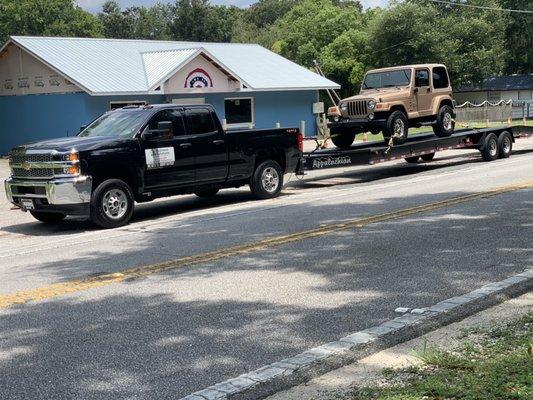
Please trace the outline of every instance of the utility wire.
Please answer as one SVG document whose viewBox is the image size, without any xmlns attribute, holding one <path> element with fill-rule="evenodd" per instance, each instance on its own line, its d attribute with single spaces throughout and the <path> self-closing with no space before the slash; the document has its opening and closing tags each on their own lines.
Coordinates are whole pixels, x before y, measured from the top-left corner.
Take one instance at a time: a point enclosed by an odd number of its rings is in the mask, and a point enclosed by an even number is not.
<svg viewBox="0 0 533 400">
<path fill-rule="evenodd" d="M 448 4 L 446 5 L 459 6 L 473 8 L 488 10 L 497 11 L 501 11 L 513 13 L 518 13 L 533 14 L 533 11 L 526 10 L 508 9 L 499 8 L 483 6 L 460 3 L 450 1 L 442 0 L 428 0 L 435 3 Z"/>
</svg>

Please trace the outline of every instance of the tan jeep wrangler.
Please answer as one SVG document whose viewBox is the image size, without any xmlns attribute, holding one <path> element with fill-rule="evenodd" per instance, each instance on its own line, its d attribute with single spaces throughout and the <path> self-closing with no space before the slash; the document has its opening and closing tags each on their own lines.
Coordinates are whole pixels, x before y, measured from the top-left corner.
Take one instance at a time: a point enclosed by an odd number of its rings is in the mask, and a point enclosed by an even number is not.
<svg viewBox="0 0 533 400">
<path fill-rule="evenodd" d="M 451 135 L 454 130 L 454 112 L 452 98 L 452 90 L 447 70 L 443 64 L 422 64 L 416 65 L 401 66 L 372 70 L 367 72 L 361 86 L 360 94 L 341 100 L 338 106 L 329 108 L 328 112 L 330 133 L 332 141 L 337 147 L 344 148 L 351 146 L 356 134 L 369 131 L 374 134 L 382 132 L 386 143 L 392 138 L 394 144 L 401 144 L 407 139 L 409 127 L 419 127 L 425 125 L 431 125 L 436 135 L 442 137 Z"/>
</svg>

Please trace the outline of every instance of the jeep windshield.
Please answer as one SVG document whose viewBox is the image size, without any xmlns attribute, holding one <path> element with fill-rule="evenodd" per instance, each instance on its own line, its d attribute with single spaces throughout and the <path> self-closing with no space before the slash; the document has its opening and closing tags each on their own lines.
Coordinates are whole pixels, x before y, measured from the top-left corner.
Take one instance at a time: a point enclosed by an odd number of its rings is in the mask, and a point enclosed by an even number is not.
<svg viewBox="0 0 533 400">
<path fill-rule="evenodd" d="M 411 80 L 411 69 L 402 69 L 400 70 L 396 70 L 380 72 L 372 72 L 367 74 L 362 85 L 362 89 L 376 89 L 389 87 L 408 86 Z"/>
<path fill-rule="evenodd" d="M 149 114 L 143 109 L 120 109 L 105 113 L 94 121 L 81 132 L 78 136 L 88 137 L 101 136 L 127 137 L 132 138 L 141 127 Z"/>
</svg>

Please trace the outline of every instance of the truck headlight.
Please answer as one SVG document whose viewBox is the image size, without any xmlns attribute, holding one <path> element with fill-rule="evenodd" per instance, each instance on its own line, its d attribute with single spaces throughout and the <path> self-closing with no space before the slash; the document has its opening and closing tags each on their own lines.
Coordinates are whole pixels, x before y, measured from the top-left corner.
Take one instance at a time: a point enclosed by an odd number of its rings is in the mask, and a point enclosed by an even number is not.
<svg viewBox="0 0 533 400">
<path fill-rule="evenodd" d="M 374 100 L 369 100 L 367 104 L 368 109 L 372 109 L 371 110 L 375 108 L 376 106 L 376 101 Z"/>
<path fill-rule="evenodd" d="M 341 111 L 346 111 L 348 110 L 348 106 L 347 103 L 341 103 L 340 106 Z"/>
<path fill-rule="evenodd" d="M 79 164 L 76 164 L 63 168 L 63 174 L 68 175 L 79 175 L 80 173 L 80 166 Z"/>
</svg>

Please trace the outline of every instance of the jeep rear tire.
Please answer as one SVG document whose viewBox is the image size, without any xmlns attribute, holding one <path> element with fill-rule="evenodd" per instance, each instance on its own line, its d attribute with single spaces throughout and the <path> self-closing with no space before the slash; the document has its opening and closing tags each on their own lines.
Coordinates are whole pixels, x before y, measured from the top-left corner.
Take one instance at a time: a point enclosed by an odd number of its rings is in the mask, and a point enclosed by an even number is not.
<svg viewBox="0 0 533 400">
<path fill-rule="evenodd" d="M 432 125 L 433 131 L 437 137 L 446 137 L 451 135 L 454 131 L 455 125 L 453 108 L 448 105 L 443 105 L 439 110 L 437 116 L 437 120 L 436 124 Z"/>
<path fill-rule="evenodd" d="M 331 135 L 331 140 L 333 144 L 337 147 L 342 149 L 349 148 L 353 143 L 355 139 L 356 134 L 353 132 L 349 132 L 343 131 L 345 132 L 341 132 L 334 134 Z"/>
<path fill-rule="evenodd" d="M 272 160 L 267 160 L 260 163 L 256 168 L 250 182 L 250 188 L 254 196 L 260 199 L 267 199 L 277 197 L 280 193 L 283 186 L 283 170 L 277 162 Z"/>
<path fill-rule="evenodd" d="M 98 185 L 91 196 L 90 209 L 90 218 L 94 224 L 102 228 L 115 228 L 127 224 L 132 216 L 134 208 L 134 198 L 131 190 L 128 184 L 121 180 L 117 179 L 108 179 Z"/>
<path fill-rule="evenodd" d="M 401 111 L 397 110 L 390 114 L 386 122 L 385 128 L 383 131 L 383 135 L 385 144 L 389 145 L 390 139 L 392 136 L 394 145 L 405 143 L 408 135 L 408 120 L 406 115 Z"/>
</svg>

